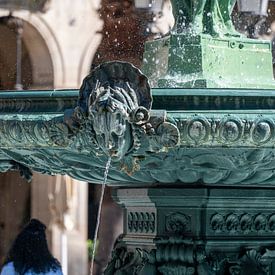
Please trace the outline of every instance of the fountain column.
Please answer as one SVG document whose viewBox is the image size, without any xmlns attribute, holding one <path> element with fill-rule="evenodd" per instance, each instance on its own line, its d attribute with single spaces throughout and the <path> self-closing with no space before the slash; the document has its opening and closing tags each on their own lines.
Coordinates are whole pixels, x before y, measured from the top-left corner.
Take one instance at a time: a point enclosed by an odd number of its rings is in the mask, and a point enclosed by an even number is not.
<svg viewBox="0 0 275 275">
<path fill-rule="evenodd" d="M 219 187 L 193 187 L 181 185 L 180 187 L 136 188 L 131 189 L 123 188 L 115 190 L 114 195 L 115 200 L 125 209 L 124 222 L 124 233 L 118 241 L 113 252 L 113 257 L 104 274 L 222 274 L 274 274 L 274 241 L 272 237 L 274 233 L 275 205 L 273 198 L 275 194 L 275 189 L 267 188 L 265 192 L 247 188 L 230 187 L 226 190 Z"/>
</svg>

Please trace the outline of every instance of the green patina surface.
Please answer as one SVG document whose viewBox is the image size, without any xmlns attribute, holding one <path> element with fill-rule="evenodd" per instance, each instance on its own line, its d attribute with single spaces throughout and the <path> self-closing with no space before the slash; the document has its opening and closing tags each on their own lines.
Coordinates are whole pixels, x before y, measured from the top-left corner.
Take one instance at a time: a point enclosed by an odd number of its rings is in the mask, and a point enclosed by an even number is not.
<svg viewBox="0 0 275 275">
<path fill-rule="evenodd" d="M 237 37 L 224 38 L 213 37 L 208 34 L 202 34 L 194 36 L 190 36 L 185 34 L 172 34 L 169 38 L 164 38 L 159 41 L 147 42 L 144 55 L 143 72 L 150 78 L 150 84 L 154 87 L 211 88 L 215 87 L 220 88 L 274 88 L 272 64 L 271 45 L 269 41 L 258 41 Z"/>
<path fill-rule="evenodd" d="M 234 6 L 237 0 L 173 0 L 171 1 L 173 13 L 175 20 L 175 24 L 173 30 L 178 33 L 185 33 L 196 34 L 205 33 L 209 34 L 213 36 L 240 36 L 240 34 L 236 32 L 231 20 L 231 14 Z"/>
<path fill-rule="evenodd" d="M 170 36 L 146 44 L 143 69 L 151 84 L 159 88 L 150 89 L 147 79 L 139 70 L 125 62 L 113 62 L 102 64 L 84 79 L 81 90 L 0 92 L 0 171 L 19 170 L 24 177 L 30 180 L 32 170 L 48 174 L 66 174 L 83 181 L 102 183 L 107 160 L 110 155 L 112 160 L 107 183 L 115 187 L 114 198 L 124 208 L 124 233 L 116 242 L 111 261 L 105 271 L 107 275 L 137 274 L 142 275 L 210 275 L 244 274 L 249 275 L 275 275 L 275 246 L 274 242 L 275 222 L 274 200 L 275 166 L 275 98 L 270 46 L 268 42 L 245 39 L 234 30 L 230 17 L 235 0 L 171 0 L 176 23 Z"/>
<path fill-rule="evenodd" d="M 172 3 L 176 23 L 170 35 L 161 39 L 146 43 L 142 70 L 149 78 L 151 87 L 157 87 L 208 88 L 265 88 L 274 89 L 275 85 L 273 78 L 271 46 L 271 42 L 252 39 L 248 39 L 235 31 L 230 16 L 233 7 L 236 1 L 229 0 L 219 1 L 215 0 L 187 1 L 178 1 L 174 0 Z"/>
<path fill-rule="evenodd" d="M 155 128 L 155 132 L 149 135 L 141 131 L 139 139 L 141 144 L 136 151 L 132 151 L 133 138 L 129 138 L 129 152 L 121 159 L 113 161 L 109 177 L 109 184 L 114 185 L 136 184 L 175 183 L 173 182 L 228 184 L 272 184 L 275 177 L 274 171 L 275 167 L 274 143 L 275 139 L 275 96 L 271 90 L 217 90 L 153 89 L 153 108 L 151 112 L 151 122 Z M 7 169 L 7 162 L 15 161 L 36 171 L 51 174 L 59 173 L 68 174 L 77 179 L 101 183 L 103 173 L 107 159 L 106 153 L 100 148 L 95 145 L 97 141 L 95 137 L 91 122 L 88 117 L 83 117 L 83 125 L 75 128 L 68 122 L 78 104 L 77 99 L 79 91 L 66 91 L 66 97 L 62 97 L 63 91 L 30 92 L 27 97 L 23 94 L 11 92 L 0 94 L 0 106 L 2 112 L 0 116 L 0 145 L 3 170 Z M 158 126 L 158 119 L 165 120 L 177 127 L 172 129 Z M 178 143 L 174 144 L 174 131 L 178 128 Z M 44 106 L 41 113 L 37 108 L 41 103 Z M 14 98 L 18 98 L 15 105 Z"/>
</svg>

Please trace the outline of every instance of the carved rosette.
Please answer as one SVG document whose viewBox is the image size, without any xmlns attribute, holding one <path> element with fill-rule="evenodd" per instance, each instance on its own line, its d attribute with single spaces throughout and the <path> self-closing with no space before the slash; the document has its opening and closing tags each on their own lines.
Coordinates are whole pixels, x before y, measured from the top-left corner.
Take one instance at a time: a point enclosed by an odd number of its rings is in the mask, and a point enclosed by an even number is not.
<svg viewBox="0 0 275 275">
<path fill-rule="evenodd" d="M 260 145 L 261 144 L 268 143 L 274 134 L 274 121 L 272 121 L 268 119 L 259 119 L 253 123 L 253 125 L 251 128 L 251 138 L 253 142 Z"/>
<path fill-rule="evenodd" d="M 245 213 L 247 214 L 243 214 L 240 218 L 240 230 L 244 232 L 249 232 L 252 228 L 253 223 L 253 219 L 252 215 Z"/>
<path fill-rule="evenodd" d="M 174 124 L 167 122 L 162 122 L 154 131 L 155 135 L 153 135 L 153 137 L 157 144 L 159 144 L 159 146 L 168 148 L 177 146 L 179 142 L 179 138 L 180 134 L 178 129 Z"/>
<path fill-rule="evenodd" d="M 212 230 L 216 232 L 221 232 L 223 231 L 224 223 L 225 222 L 224 219 L 223 215 L 219 214 L 214 214 L 216 215 L 213 215 L 210 221 L 210 225 Z"/>
<path fill-rule="evenodd" d="M 201 117 L 195 117 L 195 118 L 191 120 L 186 123 L 186 129 L 185 127 L 186 135 L 187 139 L 188 139 L 196 144 L 200 144 L 208 140 L 209 139 L 210 129 L 210 125 L 208 121 L 205 118 Z"/>
<path fill-rule="evenodd" d="M 223 121 L 220 126 L 220 138 L 229 143 L 233 143 L 239 140 L 243 134 L 244 126 L 240 119 L 239 119 L 235 117 L 231 117 L 233 118 L 228 118 Z"/>
<path fill-rule="evenodd" d="M 166 216 L 165 223 L 166 230 L 168 233 L 172 233 L 178 235 L 183 235 L 191 231 L 191 218 L 190 216 L 180 212 L 175 212 L 177 213 L 172 213 Z"/>
</svg>

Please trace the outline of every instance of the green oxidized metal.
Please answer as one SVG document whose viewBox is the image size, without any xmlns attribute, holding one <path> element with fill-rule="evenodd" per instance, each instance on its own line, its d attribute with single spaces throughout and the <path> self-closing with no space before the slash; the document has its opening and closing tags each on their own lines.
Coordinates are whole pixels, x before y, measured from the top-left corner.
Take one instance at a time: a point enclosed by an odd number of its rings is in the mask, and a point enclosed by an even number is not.
<svg viewBox="0 0 275 275">
<path fill-rule="evenodd" d="M 151 109 L 151 95 L 147 94 L 148 99 L 140 105 L 134 106 L 132 112 L 128 114 L 130 107 L 119 109 L 120 100 L 128 100 L 114 94 L 114 99 L 103 90 L 103 110 L 99 112 L 100 105 L 91 104 L 91 95 L 87 87 L 88 94 L 82 91 L 87 84 L 87 78 L 82 86 L 80 100 L 77 101 L 78 91 L 66 91 L 66 98 L 63 91 L 28 93 L 20 94 L 16 92 L 4 93 L 0 95 L 0 102 L 3 112 L 0 116 L 1 140 L 0 140 L 2 164 L 5 170 L 7 160 L 12 160 L 39 172 L 51 174 L 57 173 L 68 174 L 77 179 L 101 183 L 109 149 L 114 156 L 109 175 L 109 185 L 170 183 L 183 182 L 183 183 L 264 184 L 269 185 L 273 183 L 275 166 L 273 149 L 275 137 L 275 118 L 272 110 L 275 104 L 275 96 L 271 90 L 207 90 L 207 95 L 205 90 L 161 89 L 153 89 L 153 109 Z M 116 104 L 114 113 L 106 111 L 106 104 Z M 134 115 L 140 111 L 143 116 L 143 121 L 135 121 Z M 43 113 L 37 108 L 49 97 L 47 105 L 42 107 Z M 113 136 L 112 147 L 106 149 Z M 123 63 L 118 63 L 122 67 L 130 65 Z M 107 121 L 113 121 L 110 127 Z M 166 106 L 165 110 L 160 107 Z"/>
<path fill-rule="evenodd" d="M 161 39 L 146 43 L 145 48 L 144 61 L 142 71 L 149 77 L 150 83 L 153 87 L 206 88 L 274 88 L 274 84 L 272 66 L 271 43 L 268 41 L 254 40 L 245 38 L 235 31 L 230 18 L 231 11 L 236 1 L 228 0 L 200 0 L 196 1 L 188 0 L 177 1 L 171 1 L 173 7 L 176 23 L 170 35 Z"/>
<path fill-rule="evenodd" d="M 273 86 L 270 43 L 244 38 L 234 30 L 230 18 L 230 12 L 235 1 L 197 0 L 193 1 L 172 1 L 176 24 L 170 36 L 159 40 L 147 43 L 143 68 L 149 79 L 131 64 L 123 62 L 112 62 L 103 64 L 94 70 L 84 81 L 80 91 L 62 91 L 6 92 L 0 94 L 0 170 L 19 169 L 25 178 L 30 179 L 31 173 L 29 169 L 48 174 L 66 174 L 82 180 L 101 184 L 108 156 L 113 157 L 108 177 L 108 184 L 114 187 L 114 198 L 124 208 L 124 233 L 116 242 L 111 260 L 105 271 L 107 275 L 137 274 L 141 275 L 230 274 L 275 274 L 275 205 L 274 201 L 275 191 L 275 96 Z"/>
</svg>

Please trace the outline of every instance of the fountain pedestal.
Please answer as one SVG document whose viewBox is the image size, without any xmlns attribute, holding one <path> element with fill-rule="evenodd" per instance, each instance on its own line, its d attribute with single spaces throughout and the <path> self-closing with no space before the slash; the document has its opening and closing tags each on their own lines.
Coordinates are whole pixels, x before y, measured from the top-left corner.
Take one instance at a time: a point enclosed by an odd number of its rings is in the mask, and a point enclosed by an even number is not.
<svg viewBox="0 0 275 275">
<path fill-rule="evenodd" d="M 124 233 L 115 246 L 113 257 L 104 274 L 206 274 L 275 274 L 275 260 L 274 241 L 271 237 L 275 231 L 275 204 L 274 200 L 275 192 L 274 188 L 261 188 L 257 189 L 249 188 L 228 187 L 226 190 L 220 186 L 171 186 L 151 188 L 120 188 L 114 190 L 114 199 L 124 208 Z"/>
<path fill-rule="evenodd" d="M 142 70 L 149 79 L 151 87 L 156 87 L 165 88 L 169 87 L 176 88 L 275 88 L 275 83 L 273 79 L 271 44 L 269 41 L 263 41 L 246 38 L 235 30 L 231 18 L 232 10 L 237 0 L 221 0 L 217 1 L 207 0 L 171 0 L 173 13 L 175 20 L 175 24 L 169 36 L 145 43 L 145 50 Z"/>
<path fill-rule="evenodd" d="M 180 88 L 275 88 L 275 83 L 273 79 L 271 44 L 269 41 L 254 40 L 241 37 L 214 37 L 208 34 L 200 34 L 196 35 L 184 34 L 172 34 L 168 37 L 146 43 L 142 71 L 148 77 L 152 87 L 169 88 L 167 87 Z"/>
</svg>

